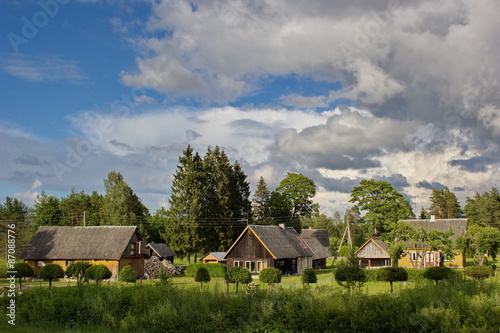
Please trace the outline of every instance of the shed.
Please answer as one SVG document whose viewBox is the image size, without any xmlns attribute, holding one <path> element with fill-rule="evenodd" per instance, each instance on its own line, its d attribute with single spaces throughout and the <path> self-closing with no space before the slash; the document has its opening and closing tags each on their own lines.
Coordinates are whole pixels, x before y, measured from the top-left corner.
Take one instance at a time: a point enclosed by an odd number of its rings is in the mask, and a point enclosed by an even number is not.
<svg viewBox="0 0 500 333">
<path fill-rule="evenodd" d="M 158 257 L 160 261 L 167 260 L 173 263 L 174 262 L 174 258 L 176 254 L 173 250 L 168 247 L 166 243 L 149 243 L 146 247 L 147 253 L 149 257 L 149 258 L 154 256 Z"/>
<path fill-rule="evenodd" d="M 327 258 L 331 256 L 329 249 L 330 244 L 328 231 L 325 229 L 302 229 L 300 236 L 306 243 L 313 252 L 312 263 L 312 267 L 315 269 L 326 269 L 326 262 Z"/>
<path fill-rule="evenodd" d="M 388 245 L 379 238 L 377 237 L 372 237 L 367 241 L 359 248 L 355 251 L 355 255 L 360 258 L 360 266 L 363 268 L 377 268 L 391 266 L 391 259 L 388 250 Z"/>
<path fill-rule="evenodd" d="M 226 259 L 224 259 L 225 252 L 209 252 L 199 259 L 204 263 L 225 263 L 226 261 Z"/>
</svg>

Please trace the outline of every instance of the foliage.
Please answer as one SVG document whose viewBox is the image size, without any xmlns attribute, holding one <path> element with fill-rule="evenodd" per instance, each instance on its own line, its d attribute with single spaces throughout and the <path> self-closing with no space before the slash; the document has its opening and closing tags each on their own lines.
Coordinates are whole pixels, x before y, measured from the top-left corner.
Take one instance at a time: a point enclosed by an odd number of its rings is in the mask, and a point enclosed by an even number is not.
<svg viewBox="0 0 500 333">
<path fill-rule="evenodd" d="M 481 194 L 476 192 L 474 198 L 467 197 L 464 210 L 469 222 L 472 225 L 489 226 L 498 228 L 500 225 L 500 191 L 496 188 L 493 187 L 489 192 L 485 192 Z"/>
<path fill-rule="evenodd" d="M 60 265 L 54 264 L 47 264 L 40 270 L 39 274 L 39 278 L 49 280 L 49 286 L 52 286 L 52 282 L 54 279 L 63 278 L 64 276 L 64 271 Z"/>
<path fill-rule="evenodd" d="M 318 293 L 301 289 L 288 289 L 268 295 L 261 291 L 250 297 L 242 293 L 228 297 L 222 292 L 194 292 L 188 288 L 177 288 L 167 285 L 143 285 L 132 287 L 109 287 L 99 288 L 95 286 L 50 288 L 31 288 L 16 296 L 16 330 L 34 332 L 74 331 L 85 332 L 214 332 L 497 332 L 500 324 L 500 318 L 498 310 L 499 286 L 495 283 L 484 285 L 460 281 L 452 287 L 443 284 L 437 287 L 422 284 L 410 289 L 403 288 L 396 297 L 385 293 L 370 295 L 359 293 L 350 295 L 329 290 Z M 5 318 L 9 297 L 0 298 L 0 315 Z"/>
<path fill-rule="evenodd" d="M 91 265 L 90 263 L 82 261 L 78 261 L 69 265 L 66 270 L 66 276 L 69 277 L 76 277 L 77 279 L 77 284 L 80 284 L 85 272 Z"/>
<path fill-rule="evenodd" d="M 259 276 L 259 280 L 263 283 L 267 283 L 268 285 L 268 293 L 270 294 L 272 293 L 273 285 L 277 283 L 281 283 L 282 273 L 278 268 L 272 267 L 268 267 L 260 271 Z"/>
<path fill-rule="evenodd" d="M 125 181 L 123 175 L 116 171 L 111 171 L 104 181 L 104 186 L 107 194 L 104 196 L 101 211 L 104 220 L 103 224 L 112 225 L 129 225 L 131 221 L 136 225 L 145 223 L 147 218 L 149 215 L 149 211 L 132 189 Z"/>
<path fill-rule="evenodd" d="M 281 194 L 289 203 L 290 210 L 290 219 L 297 222 L 300 217 L 309 217 L 318 210 L 318 205 L 313 203 L 312 199 L 316 194 L 316 186 L 313 180 L 299 173 L 287 173 L 286 177 L 281 181 L 276 189 L 276 192 Z M 295 229 L 300 233 L 300 223 Z"/>
<path fill-rule="evenodd" d="M 237 266 L 230 268 L 229 273 L 230 279 L 230 283 L 234 283 L 236 286 L 236 293 L 238 293 L 238 286 L 240 283 L 244 284 L 248 284 L 252 282 L 252 276 L 249 270 L 246 268 L 238 266 Z"/>
<path fill-rule="evenodd" d="M 347 288 L 348 292 L 350 293 L 352 288 L 357 287 L 357 288 L 362 287 L 367 280 L 365 270 L 356 265 L 349 265 L 344 261 L 340 261 L 337 267 L 334 271 L 334 276 L 337 283 L 343 287 Z"/>
<path fill-rule="evenodd" d="M 86 269 L 85 273 L 85 277 L 88 279 L 96 281 L 97 286 L 101 280 L 105 280 L 111 278 L 112 274 L 108 267 L 104 266 L 106 265 L 98 264 L 100 265 L 93 265 Z"/>
<path fill-rule="evenodd" d="M 453 218 L 457 218 L 462 217 L 463 213 L 458 200 L 455 194 L 446 187 L 442 189 L 433 189 L 430 199 L 431 203 L 429 210 L 429 214 L 433 215 L 437 218 L 442 219 Z"/>
<path fill-rule="evenodd" d="M 301 280 L 303 284 L 306 284 L 317 283 L 317 276 L 315 270 L 312 268 L 305 268 L 302 273 Z"/>
<path fill-rule="evenodd" d="M 14 271 L 16 271 L 16 275 L 19 279 L 19 286 L 20 290 L 22 286 L 22 278 L 27 277 L 33 277 L 34 275 L 34 271 L 30 265 L 26 263 L 16 263 L 14 266 Z"/>
<path fill-rule="evenodd" d="M 407 271 L 403 268 L 395 267 L 383 267 L 377 270 L 377 280 L 382 281 L 389 282 L 390 284 L 390 291 L 392 294 L 393 290 L 393 282 L 398 281 L 407 281 L 408 279 L 408 275 Z"/>
<path fill-rule="evenodd" d="M 40 226 L 45 225 L 54 226 L 61 225 L 63 215 L 62 211 L 60 207 L 60 203 L 59 199 L 53 196 L 48 195 L 43 191 L 36 198 L 34 208 L 34 212 L 36 217 L 35 222 L 36 226 Z"/>
<path fill-rule="evenodd" d="M 394 189 L 390 183 L 383 181 L 376 181 L 372 179 L 370 180 L 361 180 L 360 185 L 352 189 L 350 202 L 356 203 L 360 210 L 367 212 L 364 217 L 364 221 L 370 225 L 373 231 L 373 234 L 377 234 L 381 235 L 390 232 L 393 224 L 403 219 L 414 217 L 410 204 L 398 191 Z"/>
<path fill-rule="evenodd" d="M 252 200 L 252 211 L 254 220 L 261 224 L 269 224 L 268 221 L 271 217 L 270 212 L 269 202 L 270 198 L 270 192 L 265 181 L 263 177 L 261 176 L 257 185 L 257 187 Z"/>
<path fill-rule="evenodd" d="M 454 272 L 451 268 L 442 266 L 443 267 L 430 267 L 426 268 L 423 274 L 423 277 L 427 279 L 435 281 L 436 285 L 437 285 L 439 281 L 446 279 L 448 279 L 454 276 Z"/>
<path fill-rule="evenodd" d="M 465 268 L 465 273 L 467 276 L 479 281 L 485 279 L 494 275 L 494 270 L 492 266 L 484 265 L 482 266 L 470 266 Z"/>
<path fill-rule="evenodd" d="M 199 267 L 195 274 L 194 279 L 196 282 L 200 282 L 200 286 L 201 288 L 204 282 L 206 283 L 210 282 L 211 278 L 211 277 L 207 269 L 203 266 Z"/>
<path fill-rule="evenodd" d="M 203 267 L 209 271 L 211 277 L 224 278 L 226 274 L 226 265 L 218 263 L 207 263 L 197 262 L 199 263 L 189 264 L 186 269 L 185 274 L 185 275 L 189 277 L 193 277 L 195 276 L 197 271 L 200 267 Z"/>
<path fill-rule="evenodd" d="M 130 283 L 135 283 L 137 279 L 137 275 L 133 268 L 129 265 L 123 267 L 121 271 L 119 272 L 118 279 L 120 281 Z"/>
<path fill-rule="evenodd" d="M 16 198 L 6 197 L 4 204 L 0 203 L 0 258 L 6 258 L 8 235 L 7 237 L 8 229 L 8 225 L 15 225 L 16 241 L 16 248 L 21 249 L 25 247 L 34 232 L 32 220 L 30 217 L 30 208 L 20 200 Z"/>
<path fill-rule="evenodd" d="M 477 225 L 470 225 L 465 235 L 457 237 L 456 243 L 456 247 L 461 250 L 464 255 L 472 257 L 475 264 L 483 265 L 486 256 L 490 256 L 495 259 L 500 248 L 500 229 L 493 227 L 484 227 Z"/>
</svg>

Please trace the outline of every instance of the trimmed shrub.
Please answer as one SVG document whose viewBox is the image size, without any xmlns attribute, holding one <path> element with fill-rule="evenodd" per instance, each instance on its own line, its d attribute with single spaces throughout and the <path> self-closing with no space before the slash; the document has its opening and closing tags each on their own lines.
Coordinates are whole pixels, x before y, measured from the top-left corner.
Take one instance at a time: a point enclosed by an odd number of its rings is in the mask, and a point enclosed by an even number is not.
<svg viewBox="0 0 500 333">
<path fill-rule="evenodd" d="M 200 282 L 200 288 L 201 288 L 204 282 L 210 282 L 211 278 L 210 274 L 206 268 L 202 266 L 203 267 L 199 267 L 195 274 L 194 279 L 196 282 Z"/>
<path fill-rule="evenodd" d="M 39 276 L 41 279 L 45 279 L 49 280 L 49 286 L 51 287 L 53 278 L 54 279 L 63 278 L 64 276 L 64 271 L 60 265 L 54 264 L 46 264 L 40 271 Z"/>
<path fill-rule="evenodd" d="M 347 288 L 349 293 L 353 287 L 361 287 L 366 281 L 366 275 L 365 270 L 357 266 L 349 266 L 342 262 L 341 262 L 338 267 L 334 272 L 334 275 L 337 282 L 340 285 Z"/>
<path fill-rule="evenodd" d="M 197 270 L 201 267 L 205 267 L 209 273 L 211 277 L 221 278 L 225 278 L 226 274 L 226 265 L 217 263 L 203 264 L 205 263 L 195 263 L 187 266 L 185 273 L 186 276 L 191 277 L 195 277 Z"/>
<path fill-rule="evenodd" d="M 423 274 L 423 277 L 427 279 L 435 281 L 436 285 L 437 285 L 439 281 L 446 279 L 448 279 L 452 277 L 454 273 L 452 269 L 448 267 L 430 267 L 426 268 Z"/>
<path fill-rule="evenodd" d="M 22 286 L 22 278 L 27 277 L 33 277 L 34 275 L 34 271 L 30 265 L 26 263 L 16 263 L 14 266 L 14 270 L 17 272 L 15 276 L 19 278 L 19 286 L 20 290 Z"/>
<path fill-rule="evenodd" d="M 135 283 L 137 279 L 137 275 L 133 268 L 129 265 L 123 267 L 121 271 L 120 270 L 118 278 L 120 280 L 118 281 L 130 283 Z"/>
<path fill-rule="evenodd" d="M 276 283 L 281 283 L 282 272 L 277 268 L 271 267 L 269 267 L 262 270 L 259 275 L 259 281 L 263 282 L 268 284 L 268 293 L 271 294 L 272 292 L 273 285 Z"/>
<path fill-rule="evenodd" d="M 393 293 L 393 282 L 398 281 L 406 281 L 408 278 L 408 274 L 404 268 L 396 267 L 384 267 L 377 270 L 377 279 L 378 281 L 382 281 L 389 282 L 390 284 L 390 293 Z"/>
<path fill-rule="evenodd" d="M 481 266 L 474 266 L 466 267 L 465 269 L 465 273 L 467 276 L 472 278 L 478 281 L 478 283 L 482 280 L 492 276 L 494 275 L 494 272 L 493 267 L 487 265 L 483 265 Z"/>
<path fill-rule="evenodd" d="M 104 265 L 100 264 L 101 265 L 93 265 L 88 268 L 85 273 L 85 277 L 91 280 L 95 280 L 97 285 L 99 284 L 99 281 L 104 280 L 111 278 L 112 274 L 110 270 Z"/>
<path fill-rule="evenodd" d="M 306 284 L 317 283 L 317 276 L 315 270 L 312 268 L 305 268 L 302 273 L 301 280 L 303 284 Z"/>
<path fill-rule="evenodd" d="M 234 283 L 236 288 L 236 293 L 238 293 L 238 287 L 239 283 L 246 284 L 248 284 L 252 282 L 252 276 L 250 272 L 247 268 L 237 266 L 230 269 L 229 272 L 230 279 L 229 280 L 230 283 Z"/>
<path fill-rule="evenodd" d="M 78 286 L 80 284 L 85 272 L 91 265 L 90 263 L 82 261 L 78 261 L 69 265 L 66 270 L 66 276 L 69 277 L 75 277 L 77 278 L 77 282 Z"/>
</svg>

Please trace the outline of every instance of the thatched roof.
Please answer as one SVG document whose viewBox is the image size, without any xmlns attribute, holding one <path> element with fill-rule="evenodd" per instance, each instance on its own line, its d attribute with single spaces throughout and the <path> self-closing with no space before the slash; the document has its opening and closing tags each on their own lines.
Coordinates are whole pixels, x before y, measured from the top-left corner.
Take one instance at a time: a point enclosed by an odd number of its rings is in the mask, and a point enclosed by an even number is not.
<svg viewBox="0 0 500 333">
<path fill-rule="evenodd" d="M 314 253 L 313 260 L 327 258 L 331 256 L 331 255 L 328 249 L 330 244 L 329 239 L 328 231 L 325 229 L 302 229 L 300 236 Z"/>
<path fill-rule="evenodd" d="M 54 226 L 41 226 L 37 231 L 23 251 L 20 258 L 30 260 L 119 260 L 129 244 L 137 229 L 135 226 L 102 226 L 80 227 Z"/>
<path fill-rule="evenodd" d="M 225 254 L 225 259 L 232 249 L 238 242 L 241 237 L 248 232 L 252 232 L 259 240 L 262 244 L 270 253 L 274 259 L 283 259 L 303 257 L 312 257 L 314 254 L 310 248 L 293 228 L 282 228 L 278 226 L 270 225 L 262 226 L 264 225 L 249 225 Z"/>
<path fill-rule="evenodd" d="M 176 253 L 171 249 L 164 243 L 150 243 L 145 247 L 151 249 L 155 252 L 158 257 L 163 258 L 176 256 Z"/>
<path fill-rule="evenodd" d="M 405 220 L 403 221 L 409 223 L 412 227 L 417 228 L 423 228 L 428 231 L 432 230 L 436 230 L 444 232 L 448 232 L 450 228 L 454 231 L 454 235 L 450 237 L 454 242 L 458 236 L 463 235 L 467 232 L 468 222 L 468 218 L 456 218 L 454 219 L 419 219 Z"/>
</svg>

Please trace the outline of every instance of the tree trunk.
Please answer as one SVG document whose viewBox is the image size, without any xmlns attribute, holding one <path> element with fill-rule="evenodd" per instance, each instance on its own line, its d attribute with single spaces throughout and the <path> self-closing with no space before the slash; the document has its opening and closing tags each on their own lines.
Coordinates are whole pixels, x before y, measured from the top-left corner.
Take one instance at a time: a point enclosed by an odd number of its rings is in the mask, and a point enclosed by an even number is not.
<svg viewBox="0 0 500 333">
<path fill-rule="evenodd" d="M 390 292 L 392 295 L 393 291 L 393 283 L 394 282 L 390 281 Z"/>
</svg>

